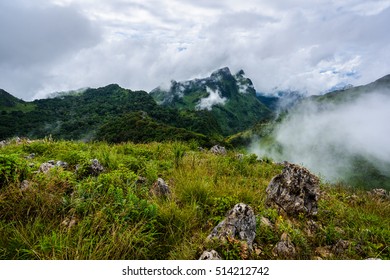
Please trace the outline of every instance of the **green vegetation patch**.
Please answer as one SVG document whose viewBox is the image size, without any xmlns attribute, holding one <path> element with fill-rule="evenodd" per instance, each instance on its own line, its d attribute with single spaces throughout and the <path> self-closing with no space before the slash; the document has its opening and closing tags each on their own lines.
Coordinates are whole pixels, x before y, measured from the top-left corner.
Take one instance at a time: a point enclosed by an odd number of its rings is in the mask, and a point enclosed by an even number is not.
<svg viewBox="0 0 390 280">
<path fill-rule="evenodd" d="M 238 156 L 235 151 L 228 151 L 227 155 L 215 155 L 206 151 L 201 151 L 191 142 L 175 142 L 136 144 L 129 142 L 118 144 L 109 144 L 102 142 L 86 143 L 46 139 L 25 143 L 13 143 L 1 148 L 0 161 L 0 259 L 198 259 L 205 249 L 215 249 L 223 259 L 276 259 L 285 258 L 274 254 L 274 248 L 284 234 L 288 235 L 296 251 L 293 259 L 358 259 L 373 258 L 390 259 L 390 201 L 358 190 L 347 189 L 341 186 L 322 185 L 318 216 L 313 218 L 302 216 L 292 218 L 276 209 L 265 207 L 266 188 L 271 179 L 281 172 L 282 167 L 269 161 L 259 160 L 253 155 Z M 250 205 L 255 212 L 257 224 L 253 251 L 233 237 L 225 243 L 208 244 L 205 240 L 214 227 L 225 218 L 226 213 L 236 204 L 241 202 Z M 91 159 L 96 159 L 105 167 L 102 173 L 92 175 L 85 172 L 82 177 L 76 172 L 76 166 L 87 166 Z M 150 191 L 157 178 L 163 178 L 170 189 L 170 195 L 161 198 Z M 39 165 L 50 160 L 65 160 L 69 165 L 51 168 L 47 173 L 38 172 Z M 24 180 L 28 181 L 22 189 L 20 183 Z"/>
</svg>

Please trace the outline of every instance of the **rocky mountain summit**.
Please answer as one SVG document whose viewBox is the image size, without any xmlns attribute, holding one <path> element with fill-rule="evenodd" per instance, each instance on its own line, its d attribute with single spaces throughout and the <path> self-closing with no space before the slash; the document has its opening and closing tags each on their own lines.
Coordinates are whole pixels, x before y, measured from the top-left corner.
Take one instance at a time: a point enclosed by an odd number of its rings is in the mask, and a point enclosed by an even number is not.
<svg viewBox="0 0 390 280">
<path fill-rule="evenodd" d="M 213 105 L 221 104 L 234 94 L 256 94 L 252 81 L 248 78 L 246 78 L 243 70 L 241 70 L 234 75 L 233 76 L 228 67 L 224 67 L 213 72 L 209 77 L 179 82 L 172 80 L 170 87 L 167 91 L 161 87 L 154 88 L 150 93 L 159 104 L 177 106 L 185 106 L 200 110 L 204 109 L 211 110 Z M 190 96 L 196 96 L 195 100 L 186 100 Z"/>
<path fill-rule="evenodd" d="M 208 77 L 180 82 L 172 81 L 169 89 L 165 89 L 158 87 L 149 93 L 155 99 L 158 104 L 183 110 L 209 111 L 220 125 L 224 135 L 228 135 L 250 127 L 260 121 L 266 120 L 271 118 L 274 113 L 258 99 L 252 81 L 245 76 L 245 72 L 242 70 L 233 75 L 228 67 L 225 67 L 215 71 Z"/>
</svg>

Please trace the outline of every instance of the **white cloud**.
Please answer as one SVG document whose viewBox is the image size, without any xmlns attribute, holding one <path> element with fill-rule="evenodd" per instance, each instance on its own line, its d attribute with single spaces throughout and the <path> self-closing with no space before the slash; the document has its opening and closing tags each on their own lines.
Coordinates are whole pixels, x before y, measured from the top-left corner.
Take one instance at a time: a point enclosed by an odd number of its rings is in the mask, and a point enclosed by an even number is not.
<svg viewBox="0 0 390 280">
<path fill-rule="evenodd" d="M 252 0 L 241 2 L 234 1 L 156 0 L 147 1 L 135 0 L 68 0 L 34 1 L 34 5 L 27 1 L 15 0 L 0 4 L 2 34 L 6 34 L 0 45 L 0 87 L 28 100 L 34 96 L 43 96 L 51 90 L 62 90 L 116 83 L 128 88 L 149 90 L 171 79 L 186 80 L 195 77 L 207 76 L 217 68 L 228 66 L 234 71 L 244 69 L 258 91 L 269 92 L 275 89 L 294 89 L 306 91 L 310 94 L 322 92 L 338 84 L 363 84 L 390 73 L 390 38 L 387 34 L 390 23 L 390 1 L 365 1 L 361 0 L 333 1 L 286 0 L 280 1 Z"/>
<path fill-rule="evenodd" d="M 206 87 L 207 93 L 210 94 L 206 97 L 201 99 L 196 107 L 197 110 L 204 110 L 204 109 L 208 110 L 212 110 L 212 107 L 215 105 L 221 104 L 222 106 L 227 100 L 228 99 L 224 97 L 223 98 L 221 93 L 218 89 L 214 91 L 208 87 Z"/>
</svg>

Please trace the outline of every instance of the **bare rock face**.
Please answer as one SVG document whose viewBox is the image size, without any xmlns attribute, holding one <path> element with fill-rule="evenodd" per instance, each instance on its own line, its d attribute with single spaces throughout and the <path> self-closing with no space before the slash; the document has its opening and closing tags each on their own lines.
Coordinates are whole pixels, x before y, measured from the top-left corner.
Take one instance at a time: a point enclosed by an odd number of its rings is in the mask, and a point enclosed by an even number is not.
<svg viewBox="0 0 390 280">
<path fill-rule="evenodd" d="M 164 197 L 169 196 L 171 192 L 170 191 L 169 187 L 162 178 L 158 178 L 158 179 L 153 185 L 150 191 L 152 194 L 160 197 Z"/>
<path fill-rule="evenodd" d="M 215 238 L 224 241 L 228 238 L 234 238 L 238 240 L 246 241 L 249 247 L 252 248 L 252 244 L 256 234 L 256 219 L 253 211 L 251 207 L 243 203 L 239 203 L 234 206 L 232 210 L 230 210 L 225 219 L 218 224 L 207 238 L 207 240 L 211 240 Z"/>
<path fill-rule="evenodd" d="M 297 215 L 301 213 L 309 215 L 316 215 L 318 211 L 318 203 L 320 191 L 319 186 L 319 179 L 314 175 L 310 173 L 307 169 L 297 165 L 288 163 L 285 163 L 285 166 L 281 174 L 274 177 L 269 184 L 266 190 L 267 194 L 267 199 L 266 201 L 267 205 L 275 205 L 279 208 L 283 209 L 288 215 Z"/>
<path fill-rule="evenodd" d="M 226 155 L 227 153 L 226 148 L 222 146 L 217 145 L 213 146 L 210 150 L 210 152 L 214 153 L 212 154 L 221 155 Z"/>
<path fill-rule="evenodd" d="M 213 250 L 209 251 L 204 251 L 200 257 L 199 260 L 221 260 L 221 258 L 218 253 L 218 252 L 214 251 L 216 250 Z"/>
<path fill-rule="evenodd" d="M 281 238 L 280 242 L 277 243 L 273 250 L 273 254 L 276 256 L 277 256 L 288 259 L 294 258 L 296 254 L 296 250 L 294 245 L 291 241 L 289 235 L 288 237 L 287 233 L 283 233 L 281 237 Z"/>
</svg>

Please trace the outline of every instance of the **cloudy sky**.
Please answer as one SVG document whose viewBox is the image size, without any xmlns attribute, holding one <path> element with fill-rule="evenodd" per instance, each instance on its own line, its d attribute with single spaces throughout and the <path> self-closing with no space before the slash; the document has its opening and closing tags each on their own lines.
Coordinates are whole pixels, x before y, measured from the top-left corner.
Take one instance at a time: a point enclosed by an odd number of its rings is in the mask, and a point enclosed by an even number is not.
<svg viewBox="0 0 390 280">
<path fill-rule="evenodd" d="M 317 94 L 335 86 L 346 84 L 365 84 L 390 73 L 390 38 L 388 30 L 390 23 L 390 0 L 245 0 L 76 0 L 12 0 L 0 2 L 0 87 L 14 95 L 25 100 L 43 97 L 51 92 L 106 85 L 110 83 L 116 83 L 125 88 L 150 90 L 173 79 L 178 81 L 207 76 L 215 69 L 227 66 L 234 72 L 243 69 L 252 80 L 257 91 L 268 92 L 286 89 L 300 90 L 312 94 Z"/>
</svg>

